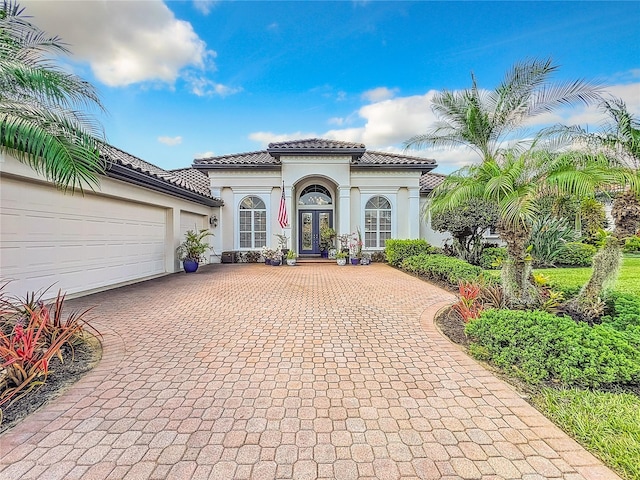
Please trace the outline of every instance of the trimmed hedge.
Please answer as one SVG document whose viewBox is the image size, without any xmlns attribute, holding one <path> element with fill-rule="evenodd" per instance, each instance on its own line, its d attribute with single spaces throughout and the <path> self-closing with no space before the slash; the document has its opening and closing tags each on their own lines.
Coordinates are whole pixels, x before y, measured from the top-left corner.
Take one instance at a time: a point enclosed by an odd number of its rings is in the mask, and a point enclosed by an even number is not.
<svg viewBox="0 0 640 480">
<path fill-rule="evenodd" d="M 480 259 L 480 265 L 483 269 L 487 270 L 496 269 L 500 269 L 501 267 L 494 264 L 500 264 L 506 259 L 507 255 L 507 251 L 505 247 L 487 247 L 483 249 Z"/>
<path fill-rule="evenodd" d="M 470 264 L 460 259 L 439 254 L 421 254 L 406 258 L 400 266 L 403 270 L 432 279 L 448 283 L 456 288 L 461 280 L 468 281 L 476 280 L 482 272 L 481 268 Z"/>
<path fill-rule="evenodd" d="M 640 297 L 634 295 L 612 292 L 607 300 L 607 306 L 610 313 L 602 318 L 602 323 L 618 330 L 626 333 L 629 342 L 640 350 Z"/>
<path fill-rule="evenodd" d="M 490 360 L 509 373 L 534 384 L 544 381 L 558 381 L 566 385 L 589 387 L 608 386 L 640 383 L 640 350 L 634 344 L 635 337 L 606 324 L 591 326 L 585 323 L 577 323 L 567 316 L 559 317 L 549 313 L 537 311 L 488 310 L 467 325 L 465 331 L 476 345 L 470 350 L 475 356 Z"/>
<path fill-rule="evenodd" d="M 592 245 L 576 242 L 567 242 L 561 250 L 556 260 L 557 265 L 569 266 L 584 267 L 591 266 L 593 257 L 598 249 Z"/>
<path fill-rule="evenodd" d="M 424 240 L 412 239 L 388 239 L 385 243 L 385 255 L 387 262 L 394 266 L 400 266 L 403 260 L 409 257 L 425 253 L 435 253 L 440 250 L 432 246 Z"/>
</svg>

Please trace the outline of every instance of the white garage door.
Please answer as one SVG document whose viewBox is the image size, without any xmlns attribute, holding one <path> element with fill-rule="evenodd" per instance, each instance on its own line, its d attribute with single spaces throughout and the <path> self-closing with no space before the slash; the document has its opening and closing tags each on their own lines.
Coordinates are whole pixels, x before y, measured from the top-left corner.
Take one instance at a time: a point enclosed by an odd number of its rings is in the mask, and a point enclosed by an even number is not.
<svg viewBox="0 0 640 480">
<path fill-rule="evenodd" d="M 35 291 L 54 285 L 51 290 L 55 294 L 59 288 L 68 293 L 80 292 L 165 273 L 166 214 L 164 209 L 90 194 L 64 195 L 49 186 L 29 183 L 3 178 L 1 188 L 0 219 L 0 274 L 3 279 L 13 279 L 8 288 L 9 292 L 22 296 L 28 291 Z"/>
<path fill-rule="evenodd" d="M 202 215 L 197 214 L 185 211 L 180 211 L 180 223 L 181 239 L 185 239 L 184 238 L 185 233 L 189 230 L 193 230 L 198 231 L 208 227 L 208 225 L 205 225 L 205 221 L 207 218 Z"/>
</svg>

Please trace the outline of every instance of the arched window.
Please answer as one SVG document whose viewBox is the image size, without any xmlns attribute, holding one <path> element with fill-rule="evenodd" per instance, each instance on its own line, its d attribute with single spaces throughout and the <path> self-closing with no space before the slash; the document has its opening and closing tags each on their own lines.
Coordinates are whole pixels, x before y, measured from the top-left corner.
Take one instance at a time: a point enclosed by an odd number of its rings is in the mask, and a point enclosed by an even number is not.
<svg viewBox="0 0 640 480">
<path fill-rule="evenodd" d="M 372 197 L 366 204 L 365 209 L 365 248 L 384 248 L 386 240 L 391 238 L 391 204 L 387 199 L 381 196 Z"/>
<path fill-rule="evenodd" d="M 300 196 L 299 205 L 304 206 L 332 205 L 332 196 L 328 189 L 320 185 L 310 185 L 302 190 Z"/>
<path fill-rule="evenodd" d="M 266 208 L 265 203 L 259 197 L 253 196 L 249 196 L 242 200 L 239 207 L 239 247 L 242 249 L 256 249 L 266 246 L 267 233 Z"/>
</svg>

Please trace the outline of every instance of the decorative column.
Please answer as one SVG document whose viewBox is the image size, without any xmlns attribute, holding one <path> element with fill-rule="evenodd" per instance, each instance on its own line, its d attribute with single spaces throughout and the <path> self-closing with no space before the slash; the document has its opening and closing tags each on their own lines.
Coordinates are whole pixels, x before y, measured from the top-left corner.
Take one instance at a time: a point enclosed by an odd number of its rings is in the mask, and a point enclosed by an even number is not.
<svg viewBox="0 0 640 480">
<path fill-rule="evenodd" d="M 282 229 L 285 236 L 289 238 L 288 242 L 288 248 L 297 251 L 297 245 L 294 241 L 293 226 L 297 224 L 296 213 L 293 209 L 293 187 L 285 185 L 285 200 L 289 222 L 288 226 Z"/>
<path fill-rule="evenodd" d="M 408 220 L 409 224 L 408 226 L 409 238 L 414 239 L 420 239 L 420 224 L 421 220 L 420 215 L 420 191 L 419 187 L 408 188 L 409 192 L 409 201 Z"/>
<path fill-rule="evenodd" d="M 351 222 L 350 218 L 351 208 L 351 187 L 342 185 L 338 187 L 339 203 L 339 224 L 336 229 L 338 234 L 351 233 Z"/>
</svg>

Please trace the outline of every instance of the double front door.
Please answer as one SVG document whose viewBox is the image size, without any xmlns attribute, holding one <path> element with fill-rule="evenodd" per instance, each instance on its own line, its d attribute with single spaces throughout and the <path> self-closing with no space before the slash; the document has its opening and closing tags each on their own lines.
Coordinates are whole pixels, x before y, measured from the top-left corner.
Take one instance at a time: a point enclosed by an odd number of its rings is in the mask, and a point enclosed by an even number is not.
<svg viewBox="0 0 640 480">
<path fill-rule="evenodd" d="M 320 243 L 321 239 L 320 232 L 323 227 L 328 227 L 333 228 L 333 212 L 330 210 L 299 210 L 299 253 L 302 255 L 312 255 L 321 253 L 321 247 Z"/>
</svg>

